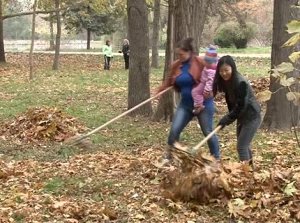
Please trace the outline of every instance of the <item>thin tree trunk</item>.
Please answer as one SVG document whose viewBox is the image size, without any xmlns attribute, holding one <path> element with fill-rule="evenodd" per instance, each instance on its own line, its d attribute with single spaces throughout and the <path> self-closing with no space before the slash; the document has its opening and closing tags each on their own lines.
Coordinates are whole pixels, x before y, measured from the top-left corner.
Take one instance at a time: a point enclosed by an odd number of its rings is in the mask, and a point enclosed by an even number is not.
<svg viewBox="0 0 300 223">
<path fill-rule="evenodd" d="M 54 36 L 54 30 L 53 17 L 53 13 L 50 13 L 49 17 L 50 21 L 49 19 L 50 31 L 50 48 L 48 49 L 53 50 L 55 49 Z"/>
<path fill-rule="evenodd" d="M 57 34 L 56 32 L 55 52 L 55 54 L 53 66 L 52 70 L 58 70 L 59 64 L 59 59 L 60 47 L 61 29 L 60 11 L 59 10 L 60 4 L 60 0 L 55 0 L 56 14 Z"/>
<path fill-rule="evenodd" d="M 2 0 L 0 0 L 0 62 L 6 62 L 5 54 L 4 45 L 3 27 L 3 23 L 2 10 L 3 5 L 2 4 Z"/>
<path fill-rule="evenodd" d="M 156 68 L 158 68 L 159 64 L 159 58 L 158 49 L 159 39 L 160 21 L 160 0 L 155 0 L 154 5 L 154 13 L 153 24 L 152 43 L 152 56 L 151 67 Z"/>
<path fill-rule="evenodd" d="M 165 54 L 165 62 L 163 80 L 165 80 L 169 70 L 169 68 L 171 64 L 174 59 L 174 0 L 169 0 L 168 13 L 167 35 L 167 42 Z M 158 121 L 162 120 L 167 121 L 167 120 L 171 121 L 173 116 L 173 109 L 174 105 L 173 100 L 173 91 L 170 91 L 161 96 L 157 109 L 153 117 L 153 121 Z"/>
<path fill-rule="evenodd" d="M 130 46 L 130 65 L 129 70 L 128 93 L 128 109 L 129 109 L 142 102 L 150 97 L 149 65 L 149 46 L 148 15 L 147 6 L 145 0 L 127 0 L 128 25 L 129 39 L 130 43 L 132 43 Z M 139 115 L 148 116 L 152 114 L 152 110 L 151 103 L 147 103 L 147 104 L 138 109 L 131 113 L 131 115 Z"/>
<path fill-rule="evenodd" d="M 32 23 L 32 27 L 31 40 L 31 44 L 29 58 L 29 65 L 30 69 L 29 78 L 31 81 L 33 78 L 33 51 L 34 47 L 35 31 L 35 23 L 36 15 L 35 13 L 37 4 L 37 0 L 35 0 L 33 6 Z"/>
<path fill-rule="evenodd" d="M 91 30 L 89 29 L 87 29 L 87 50 L 91 49 L 90 48 L 91 34 Z"/>
<path fill-rule="evenodd" d="M 275 92 L 272 96 L 270 100 L 267 104 L 267 108 L 265 116 L 263 122 L 263 127 L 271 130 L 276 129 L 280 129 L 282 130 L 291 128 L 293 124 L 299 124 L 299 107 L 294 106 L 288 101 L 286 96 L 287 90 L 279 88 L 283 87 L 279 84 L 277 79 L 270 75 L 270 91 Z M 271 57 L 271 64 L 272 68 L 280 64 L 289 60 L 288 57 L 293 50 L 294 49 L 281 46 L 287 41 L 290 36 L 286 31 L 286 26 L 289 21 L 293 19 L 299 19 L 299 11 L 296 13 L 296 9 L 292 9 L 291 6 L 296 4 L 299 0 L 289 0 L 285 1 L 279 0 L 275 0 L 274 3 L 273 30 L 272 52 Z M 299 76 L 299 72 L 295 72 L 289 75 Z"/>
</svg>

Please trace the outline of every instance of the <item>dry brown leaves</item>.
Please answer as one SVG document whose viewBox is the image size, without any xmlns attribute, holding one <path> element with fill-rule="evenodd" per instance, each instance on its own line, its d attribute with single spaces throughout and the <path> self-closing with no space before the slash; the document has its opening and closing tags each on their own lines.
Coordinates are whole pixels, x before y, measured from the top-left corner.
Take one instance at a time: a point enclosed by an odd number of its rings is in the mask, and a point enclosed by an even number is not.
<svg viewBox="0 0 300 223">
<path fill-rule="evenodd" d="M 56 108 L 42 107 L 40 108 L 33 108 L 15 118 L 14 120 L 7 122 L 1 125 L 0 135 L 3 139 L 16 140 L 27 143 L 30 142 L 34 143 L 38 143 L 46 141 L 55 141 L 59 142 L 63 141 L 68 138 L 87 129 L 77 119 L 66 114 Z"/>
<path fill-rule="evenodd" d="M 250 83 L 253 89 L 256 94 L 258 93 L 266 90 L 269 89 L 270 79 L 271 78 L 266 78 L 265 77 L 256 79 L 250 81 Z"/>
<path fill-rule="evenodd" d="M 274 168 L 268 169 L 261 169 L 253 171 L 251 167 L 247 164 L 234 162 L 226 163 L 222 166 L 214 162 L 207 163 L 203 165 L 197 165 L 190 163 L 187 165 L 194 165 L 185 172 L 182 168 L 172 168 L 165 172 L 165 176 L 162 185 L 164 196 L 175 201 L 194 202 L 201 204 L 207 204 L 217 202 L 226 206 L 230 217 L 236 219 L 246 219 L 250 222 L 287 222 L 292 220 L 296 221 L 300 221 L 300 166 L 287 168 L 283 169 L 281 161 L 277 160 L 274 163 Z"/>
</svg>

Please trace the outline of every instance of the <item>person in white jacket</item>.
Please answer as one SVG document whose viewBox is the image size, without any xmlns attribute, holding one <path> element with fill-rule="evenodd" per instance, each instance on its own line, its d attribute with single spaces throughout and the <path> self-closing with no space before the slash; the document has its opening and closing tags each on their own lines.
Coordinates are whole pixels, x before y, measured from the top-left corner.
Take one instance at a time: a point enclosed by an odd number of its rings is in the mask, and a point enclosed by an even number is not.
<svg viewBox="0 0 300 223">
<path fill-rule="evenodd" d="M 110 43 L 110 40 L 107 40 L 105 45 L 104 45 L 102 50 L 104 54 L 104 70 L 108 70 L 110 69 L 111 59 L 113 56 L 112 51 L 112 47 Z"/>
</svg>

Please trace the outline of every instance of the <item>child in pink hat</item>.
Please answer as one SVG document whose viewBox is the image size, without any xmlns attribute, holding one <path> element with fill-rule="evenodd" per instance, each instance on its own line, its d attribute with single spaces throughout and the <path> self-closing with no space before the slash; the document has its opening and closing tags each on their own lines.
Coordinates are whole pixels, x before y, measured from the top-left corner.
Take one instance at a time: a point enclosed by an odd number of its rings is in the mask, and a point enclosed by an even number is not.
<svg viewBox="0 0 300 223">
<path fill-rule="evenodd" d="M 199 84 L 193 88 L 192 92 L 192 96 L 194 101 L 194 108 L 193 113 L 196 115 L 200 113 L 204 108 L 205 106 L 203 105 L 204 99 L 204 95 L 209 93 L 212 92 L 213 83 L 215 75 L 218 60 L 216 47 L 212 45 L 210 45 L 205 53 L 204 59 L 205 63 L 205 66 L 203 70 L 201 75 L 201 79 Z"/>
</svg>

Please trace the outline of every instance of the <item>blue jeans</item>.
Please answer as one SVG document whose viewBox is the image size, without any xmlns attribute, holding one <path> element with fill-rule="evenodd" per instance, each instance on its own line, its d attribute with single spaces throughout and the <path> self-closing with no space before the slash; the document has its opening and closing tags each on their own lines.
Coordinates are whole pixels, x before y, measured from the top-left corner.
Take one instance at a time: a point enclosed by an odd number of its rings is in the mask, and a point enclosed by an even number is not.
<svg viewBox="0 0 300 223">
<path fill-rule="evenodd" d="M 168 139 L 168 143 L 169 145 L 173 145 L 175 141 L 179 141 L 179 138 L 181 133 L 186 126 L 192 119 L 194 116 L 193 111 L 192 113 L 193 108 L 190 108 L 185 106 L 180 103 L 178 107 L 177 108 L 175 115 L 173 119 L 171 128 Z M 213 131 L 213 121 L 214 111 L 215 111 L 213 99 L 207 99 L 204 103 L 205 107 L 203 111 L 202 110 L 198 116 L 197 114 L 198 121 L 202 131 L 203 135 L 206 136 L 211 132 Z M 216 159 L 220 159 L 220 155 L 218 137 L 215 135 L 208 140 L 208 145 L 210 150 L 210 154 L 216 158 Z"/>
<path fill-rule="evenodd" d="M 250 146 L 251 142 L 259 127 L 261 123 L 261 117 L 259 116 L 254 119 L 250 121 L 237 120 L 237 148 L 239 156 L 240 161 L 248 161 L 252 159 L 252 152 Z"/>
</svg>

